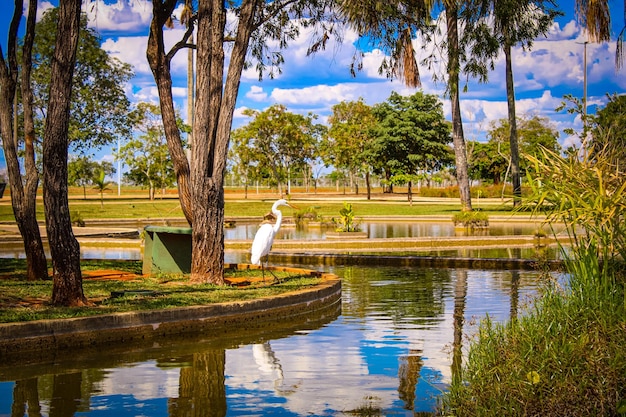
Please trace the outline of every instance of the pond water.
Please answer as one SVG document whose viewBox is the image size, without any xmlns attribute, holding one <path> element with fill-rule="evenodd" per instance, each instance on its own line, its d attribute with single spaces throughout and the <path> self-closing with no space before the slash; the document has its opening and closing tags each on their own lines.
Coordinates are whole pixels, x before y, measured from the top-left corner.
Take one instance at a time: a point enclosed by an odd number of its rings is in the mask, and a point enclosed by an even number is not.
<svg viewBox="0 0 626 417">
<path fill-rule="evenodd" d="M 368 233 L 368 238 L 406 238 L 429 237 L 445 237 L 456 236 L 458 232 L 451 221 L 442 223 L 421 221 L 413 222 L 396 222 L 387 221 L 383 222 L 364 222 L 360 223 L 361 230 Z M 296 227 L 293 223 L 283 225 L 275 239 L 312 240 L 325 238 L 328 231 L 333 231 L 333 226 L 310 226 Z M 541 222 L 531 223 L 492 222 L 487 230 L 476 232 L 483 235 L 492 236 L 500 236 L 523 235 L 532 236 L 541 226 Z M 255 223 L 238 223 L 233 227 L 223 229 L 225 239 L 252 240 L 259 226 Z"/>
<path fill-rule="evenodd" d="M 361 224 L 362 230 L 368 233 L 369 238 L 390 238 L 451 237 L 459 234 L 452 223 L 422 222 L 365 222 Z M 533 258 L 537 256 L 537 250 L 531 247 L 476 249 L 468 247 L 463 249 L 429 251 L 420 249 L 419 255 L 430 256 L 476 257 L 481 258 L 490 257 L 519 258 Z M 91 243 L 87 245 L 81 245 L 81 259 L 101 259 L 142 260 L 142 249 L 138 247 L 112 247 L 109 243 L 102 247 L 98 247 Z M 475 232 L 480 235 L 495 236 L 531 236 L 541 227 L 539 223 L 519 223 L 501 222 L 491 224 L 487 230 Z M 333 231 L 332 227 L 307 226 L 299 227 L 287 224 L 282 227 L 277 234 L 276 239 L 290 240 L 316 240 L 325 239 L 327 231 Z M 224 227 L 224 233 L 225 240 L 253 240 L 259 224 L 244 223 L 237 223 L 235 227 Z M 25 254 L 21 244 L 10 246 L 4 245 L 0 250 L 0 257 L 7 258 L 24 258 Z M 233 254 L 234 258 L 226 262 L 248 262 L 250 257 L 245 254 Z M 547 248 L 542 255 L 552 259 L 558 257 L 556 248 Z M 50 256 L 49 251 L 45 255 Z"/>
<path fill-rule="evenodd" d="M 106 349 L 97 352 L 59 356 L 51 363 L 0 364 L 0 415 L 97 416 L 173 416 L 192 415 L 215 416 L 257 416 L 271 414 L 288 416 L 403 415 L 433 411 L 440 395 L 446 388 L 467 344 L 465 336 L 476 332 L 475 319 L 488 313 L 495 320 L 503 321 L 518 313 L 536 291 L 540 278 L 537 272 L 396 267 L 339 266 L 323 268 L 342 277 L 343 285 L 341 310 L 323 317 L 311 317 L 305 322 L 273 326 L 262 331 L 212 340 L 199 335 L 195 338 L 164 341 L 150 346 Z"/>
</svg>

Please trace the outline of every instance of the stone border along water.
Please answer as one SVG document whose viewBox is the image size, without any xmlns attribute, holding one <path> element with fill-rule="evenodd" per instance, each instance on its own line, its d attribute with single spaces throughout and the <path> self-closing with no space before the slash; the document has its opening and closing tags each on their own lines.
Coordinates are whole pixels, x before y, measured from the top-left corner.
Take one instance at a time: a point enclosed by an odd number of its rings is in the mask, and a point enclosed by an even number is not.
<svg viewBox="0 0 626 417">
<path fill-rule="evenodd" d="M 259 327 L 280 320 L 294 321 L 301 317 L 305 322 L 308 315 L 325 311 L 334 314 L 341 306 L 341 279 L 333 274 L 299 268 L 269 267 L 269 269 L 321 277 L 324 281 L 313 287 L 261 299 L 170 309 L 131 312 L 58 320 L 41 320 L 29 322 L 0 324 L 0 363 L 22 359 L 30 362 L 54 358 L 59 350 L 71 352 L 83 349 L 99 349 L 112 345 L 143 343 L 156 343 L 163 338 L 200 334 L 206 337 L 220 337 L 231 331 Z M 259 266 L 244 264 L 228 264 L 224 267 L 243 269 L 259 269 Z"/>
<path fill-rule="evenodd" d="M 432 256 L 378 254 L 310 253 L 271 252 L 271 261 L 275 263 L 318 265 L 343 265 L 394 266 L 398 267 L 402 266 L 417 267 L 444 268 L 487 269 L 510 270 L 560 270 L 563 266 L 563 262 L 559 260 L 545 260 L 514 258 L 473 258 Z"/>
</svg>

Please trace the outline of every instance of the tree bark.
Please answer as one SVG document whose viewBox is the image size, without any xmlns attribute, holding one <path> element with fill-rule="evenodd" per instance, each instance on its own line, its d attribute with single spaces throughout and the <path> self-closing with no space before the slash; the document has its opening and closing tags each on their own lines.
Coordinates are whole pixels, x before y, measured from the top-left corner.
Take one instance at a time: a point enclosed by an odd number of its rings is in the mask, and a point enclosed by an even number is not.
<svg viewBox="0 0 626 417">
<path fill-rule="evenodd" d="M 176 122 L 176 116 L 172 93 L 172 79 L 170 69 L 170 57 L 166 54 L 163 37 L 163 27 L 175 8 L 178 0 L 154 0 L 153 5 L 153 17 L 151 23 L 147 49 L 147 59 L 156 82 L 160 101 L 161 114 L 169 151 L 177 178 L 178 191 L 182 210 L 189 224 L 193 226 L 193 203 L 189 186 L 190 172 L 189 163 L 184 150 L 179 129 Z"/>
<path fill-rule="evenodd" d="M 448 57 L 448 86 L 450 93 L 453 143 L 455 155 L 457 183 L 459 188 L 461 205 L 462 211 L 471 211 L 472 209 L 468 170 L 468 164 L 466 146 L 464 137 L 460 107 L 459 86 L 459 71 L 460 67 L 459 60 L 458 17 L 458 7 L 454 1 L 448 1 L 445 6 L 447 25 Z"/>
<path fill-rule="evenodd" d="M 223 185 L 229 139 L 237 93 L 253 26 L 254 15 L 258 5 L 258 0 L 244 1 L 241 6 L 236 37 L 233 46 L 225 82 L 224 83 L 224 28 L 226 21 L 226 10 L 223 2 L 219 0 L 200 0 L 198 11 L 197 62 L 197 92 L 195 104 L 193 134 L 195 145 L 192 153 L 191 182 L 194 208 L 193 217 L 191 281 L 223 285 L 224 281 L 223 261 L 224 247 L 223 225 L 224 221 L 224 196 Z"/>
<path fill-rule="evenodd" d="M 0 53 L 0 133 L 3 139 L 3 145 L 9 180 L 12 206 L 17 225 L 23 240 L 27 264 L 27 280 L 47 279 L 48 275 L 47 264 L 40 232 L 36 216 L 36 196 L 39 178 L 35 162 L 34 149 L 34 129 L 32 109 L 32 93 L 30 81 L 30 74 L 32 65 L 31 53 L 34 36 L 34 29 L 37 4 L 36 0 L 29 0 L 29 13 L 23 48 L 21 83 L 24 114 L 25 145 L 24 164 L 25 177 L 22 177 L 18 154 L 18 139 L 14 127 L 16 113 L 13 113 L 13 102 L 16 92 L 18 72 L 16 52 L 17 45 L 16 41 L 18 28 L 23 9 L 23 0 L 16 0 L 14 14 L 9 33 L 8 48 L 8 66 Z"/>
<path fill-rule="evenodd" d="M 61 0 L 59 6 L 59 17 L 54 57 L 51 69 L 50 97 L 48 105 L 48 111 L 44 133 L 43 150 L 44 182 L 44 202 L 47 230 L 53 266 L 53 279 L 52 304 L 68 306 L 85 305 L 87 301 L 83 293 L 80 263 L 80 247 L 72 231 L 68 200 L 67 173 L 67 166 L 69 139 L 68 135 L 72 81 L 75 64 L 80 22 L 81 0 Z"/>
<path fill-rule="evenodd" d="M 504 47 L 506 66 L 506 85 L 507 93 L 508 115 L 510 130 L 510 137 L 511 169 L 511 176 L 513 188 L 513 200 L 514 206 L 519 206 L 521 202 L 521 182 L 519 160 L 519 148 L 517 131 L 516 116 L 515 95 L 511 53 L 511 46 L 507 43 Z"/>
</svg>

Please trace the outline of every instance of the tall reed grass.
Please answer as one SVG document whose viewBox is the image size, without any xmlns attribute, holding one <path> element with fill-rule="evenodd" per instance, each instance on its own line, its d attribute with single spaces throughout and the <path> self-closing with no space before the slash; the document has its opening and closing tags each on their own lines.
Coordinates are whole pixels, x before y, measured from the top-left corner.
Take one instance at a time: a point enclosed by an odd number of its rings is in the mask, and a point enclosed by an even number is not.
<svg viewBox="0 0 626 417">
<path fill-rule="evenodd" d="M 624 258 L 626 245 L 625 232 L 626 182 L 612 151 L 604 149 L 595 151 L 585 158 L 563 157 L 546 149 L 537 157 L 530 157 L 533 167 L 528 174 L 533 194 L 525 201 L 525 208 L 546 215 L 549 222 L 562 221 L 570 238 L 570 250 L 562 249 L 567 280 L 547 279 L 538 297 L 526 313 L 516 320 L 506 323 L 495 323 L 488 317 L 481 322 L 478 333 L 471 343 L 467 361 L 460 374 L 455 376 L 449 391 L 442 399 L 441 415 L 471 416 L 626 416 L 626 307 Z"/>
</svg>

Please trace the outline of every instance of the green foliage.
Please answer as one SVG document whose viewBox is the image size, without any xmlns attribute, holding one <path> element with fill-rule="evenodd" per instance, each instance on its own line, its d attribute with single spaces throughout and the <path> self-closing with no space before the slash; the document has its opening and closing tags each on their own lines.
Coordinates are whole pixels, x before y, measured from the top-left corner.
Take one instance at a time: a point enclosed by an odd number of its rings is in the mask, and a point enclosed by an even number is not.
<svg viewBox="0 0 626 417">
<path fill-rule="evenodd" d="M 488 215 L 482 211 L 472 210 L 474 211 L 462 211 L 453 215 L 452 220 L 455 226 L 460 226 L 459 225 L 471 230 L 477 228 L 483 228 L 489 226 L 489 222 Z"/>
<path fill-rule="evenodd" d="M 299 170 L 304 170 L 304 166 L 312 162 L 317 156 L 319 141 L 324 132 L 325 128 L 321 125 L 313 123 L 316 117 L 312 115 L 304 116 L 288 112 L 285 106 L 279 105 L 274 105 L 264 111 L 247 110 L 243 113 L 254 118 L 248 125 L 239 128 L 231 133 L 232 147 L 231 155 L 237 155 L 235 170 L 247 181 L 260 178 L 262 174 L 269 174 L 278 186 L 280 192 L 282 192 L 282 184 L 289 181 L 291 175 Z"/>
<path fill-rule="evenodd" d="M 100 47 L 101 41 L 96 31 L 87 25 L 87 16 L 81 15 L 79 42 L 73 79 L 69 134 L 72 146 L 79 151 L 112 143 L 120 137 L 127 138 L 131 134 L 128 119 L 130 104 L 124 90 L 125 83 L 132 78 L 133 74 L 130 66 L 110 56 Z M 38 136 L 42 137 L 44 120 L 43 115 L 47 114 L 47 107 L 50 81 L 50 68 L 53 57 L 58 17 L 58 8 L 53 8 L 46 11 L 37 25 L 33 50 L 33 66 L 32 77 L 34 98 L 35 114 L 40 116 L 35 120 Z"/>
<path fill-rule="evenodd" d="M 388 179 L 395 175 L 416 175 L 423 171 L 431 174 L 443 168 L 452 162 L 452 154 L 449 145 L 451 141 L 449 123 L 445 120 L 441 101 L 434 95 L 424 94 L 420 92 L 408 97 L 402 96 L 393 91 L 387 101 L 374 106 L 374 115 L 379 119 L 373 133 L 376 137 L 374 151 L 376 163 L 375 172 L 384 174 Z"/>
<path fill-rule="evenodd" d="M 355 213 L 351 203 L 344 202 L 342 207 L 339 211 L 340 216 L 338 219 L 334 218 L 332 219 L 334 224 L 336 225 L 336 232 L 356 232 L 360 231 L 360 227 L 359 223 L 355 219 Z"/>
<path fill-rule="evenodd" d="M 612 152 L 613 148 L 605 148 L 592 156 L 588 155 L 581 159 L 571 155 L 564 157 L 551 150 L 544 149 L 541 155 L 529 158 L 533 163 L 533 169 L 528 175 L 528 181 L 533 193 L 524 204 L 535 213 L 546 213 L 548 222 L 561 222 L 565 224 L 575 250 L 594 244 L 602 253 L 602 258 L 609 262 L 626 259 L 626 223 L 624 219 L 626 212 L 626 178 L 620 170 L 619 156 Z"/>
<path fill-rule="evenodd" d="M 112 164 L 106 160 L 99 163 L 86 156 L 71 156 L 68 162 L 68 185 L 79 186 L 83 188 L 83 196 L 86 200 L 86 189 L 87 185 L 94 185 L 97 190 L 98 184 L 94 181 L 99 178 L 100 172 L 104 172 L 105 176 L 115 173 L 116 171 Z"/>
<path fill-rule="evenodd" d="M 158 105 L 147 103 L 139 103 L 130 116 L 136 129 L 143 134 L 130 140 L 117 152 L 116 157 L 121 158 L 130 169 L 124 176 L 131 183 L 148 187 L 150 199 L 153 199 L 157 188 L 164 188 L 172 186 L 175 182 L 176 178 L 172 161 L 170 157 Z"/>
<path fill-rule="evenodd" d="M 509 163 L 511 157 L 510 146 L 510 126 L 507 118 L 492 123 L 488 135 L 489 139 L 487 143 L 475 142 L 468 142 L 469 173 L 472 179 L 483 180 L 498 184 L 506 180 L 505 176 L 510 172 Z M 561 149 L 558 143 L 558 132 L 547 119 L 535 116 L 529 119 L 523 118 L 517 118 L 517 132 L 520 152 L 524 155 L 536 155 L 542 147 L 557 151 Z M 520 171 L 524 176 L 529 163 L 527 159 L 522 158 L 520 162 Z"/>
<path fill-rule="evenodd" d="M 94 189 L 98 190 L 100 194 L 101 200 L 101 208 L 104 204 L 104 192 L 110 190 L 109 185 L 111 183 L 105 180 L 105 172 L 102 168 L 99 172 L 94 175 L 93 179 Z"/>
<path fill-rule="evenodd" d="M 82 216 L 80 211 L 76 210 L 72 211 L 70 211 L 70 220 L 72 225 L 75 226 L 81 227 L 85 227 L 85 222 Z"/>
<path fill-rule="evenodd" d="M 548 281 L 541 297 L 536 299 L 531 310 L 516 320 L 505 324 L 495 324 L 488 318 L 481 322 L 479 333 L 473 341 L 462 375 L 453 383 L 442 404 L 444 415 L 453 416 L 503 415 L 510 416 L 613 416 L 621 415 L 618 409 L 626 397 L 626 351 L 622 348 L 626 342 L 624 327 L 624 286 L 616 286 L 610 291 L 598 281 L 605 281 L 607 277 L 600 278 L 604 273 L 594 248 L 577 253 L 578 258 L 567 264 L 570 274 L 569 287 L 566 291 L 554 281 Z"/>
<path fill-rule="evenodd" d="M 571 249 L 563 251 L 568 279 L 563 286 L 557 280 L 547 280 L 543 291 L 528 313 L 507 324 L 495 324 L 488 318 L 481 323 L 478 337 L 471 345 L 466 366 L 453 382 L 442 404 L 442 414 L 464 416 L 489 415 L 525 416 L 529 415 L 606 416 L 622 415 L 626 397 L 626 332 L 624 328 L 626 313 L 626 273 L 624 267 L 626 227 L 623 221 L 626 211 L 626 181 L 619 171 L 619 156 L 606 147 L 591 157 L 564 156 L 544 148 L 539 156 L 529 158 L 533 163 L 527 175 L 533 191 L 523 204 L 535 214 L 546 214 L 548 224 L 558 222 L 565 224 L 571 243 Z"/>
<path fill-rule="evenodd" d="M 501 57 L 500 52 L 510 53 L 510 48 L 516 45 L 520 46 L 526 50 L 530 50 L 534 41 L 541 36 L 545 36 L 550 29 L 555 18 L 563 13 L 554 8 L 555 3 L 540 1 L 509 1 L 473 0 L 466 3 L 461 11 L 461 18 L 465 25 L 460 42 L 462 49 L 466 51 L 464 64 L 462 69 L 464 73 L 477 78 L 482 82 L 487 82 L 488 71 L 493 69 L 496 60 Z"/>
<path fill-rule="evenodd" d="M 605 107 L 598 110 L 595 117 L 591 116 L 591 128 L 593 152 L 596 152 L 608 147 L 612 148 L 611 152 L 621 161 L 623 167 L 626 163 L 626 96 L 614 94 L 608 97 L 609 101 Z"/>
<path fill-rule="evenodd" d="M 375 139 L 373 135 L 373 130 L 376 125 L 377 121 L 372 112 L 372 108 L 359 99 L 358 101 L 344 101 L 332 107 L 333 112 L 329 119 L 330 128 L 324 138 L 321 145 L 321 156 L 325 163 L 334 167 L 339 170 L 344 170 L 353 176 L 365 174 L 371 172 L 376 159 L 373 146 Z"/>
<path fill-rule="evenodd" d="M 294 213 L 294 220 L 296 224 L 303 224 L 310 221 L 322 221 L 323 216 L 318 213 L 317 208 L 318 207 L 310 206 L 299 210 Z"/>
</svg>

